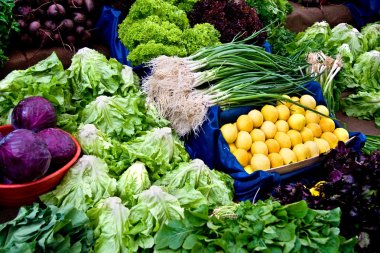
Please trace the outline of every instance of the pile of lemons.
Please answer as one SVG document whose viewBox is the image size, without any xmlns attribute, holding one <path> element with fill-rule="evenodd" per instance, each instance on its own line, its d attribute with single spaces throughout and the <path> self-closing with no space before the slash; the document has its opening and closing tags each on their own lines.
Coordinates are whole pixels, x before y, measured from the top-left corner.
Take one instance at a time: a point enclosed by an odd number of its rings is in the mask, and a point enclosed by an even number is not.
<svg viewBox="0 0 380 253">
<path fill-rule="evenodd" d="M 349 135 L 346 129 L 342 128 L 336 128 L 334 121 L 331 118 L 323 116 L 310 110 L 306 110 L 302 107 L 290 102 L 278 101 L 277 106 L 271 105 L 264 105 L 260 111 L 256 109 L 250 111 L 248 114 L 240 115 L 235 123 L 229 123 L 222 126 L 221 131 L 224 138 L 229 145 L 231 151 L 238 161 L 244 168 L 246 172 L 251 173 L 257 170 L 264 170 L 294 163 L 316 156 L 336 147 L 339 141 L 345 142 L 349 139 Z M 310 95 L 303 95 L 299 97 L 284 96 L 304 106 L 315 110 L 324 115 L 328 116 L 330 111 L 323 105 L 317 105 L 315 99 Z"/>
</svg>

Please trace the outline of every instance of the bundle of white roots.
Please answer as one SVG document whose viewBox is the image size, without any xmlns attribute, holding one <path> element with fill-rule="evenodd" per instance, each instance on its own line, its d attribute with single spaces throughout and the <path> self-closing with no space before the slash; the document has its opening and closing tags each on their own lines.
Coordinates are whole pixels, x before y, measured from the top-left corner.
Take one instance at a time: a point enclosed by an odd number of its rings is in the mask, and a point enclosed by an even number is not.
<svg viewBox="0 0 380 253">
<path fill-rule="evenodd" d="M 186 59 L 177 57 L 160 56 L 152 60 L 149 65 L 152 71 L 150 75 L 143 80 L 142 85 L 143 92 L 147 95 L 147 99 L 148 103 L 152 103 L 157 109 L 161 116 L 170 121 L 173 128 L 179 136 L 184 136 L 191 132 L 197 133 L 200 129 L 200 127 L 206 119 L 208 108 L 212 105 L 211 98 L 207 95 L 196 89 L 196 74 L 190 68 Z"/>
</svg>

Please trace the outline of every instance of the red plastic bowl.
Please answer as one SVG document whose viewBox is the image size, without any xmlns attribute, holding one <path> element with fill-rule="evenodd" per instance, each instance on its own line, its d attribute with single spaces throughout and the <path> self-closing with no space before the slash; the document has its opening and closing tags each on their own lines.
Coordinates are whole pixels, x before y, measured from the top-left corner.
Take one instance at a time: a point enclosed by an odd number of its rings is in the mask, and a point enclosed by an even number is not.
<svg viewBox="0 0 380 253">
<path fill-rule="evenodd" d="M 19 206 L 32 204 L 33 202 L 37 201 L 39 196 L 55 188 L 60 182 L 65 174 L 78 159 L 80 155 L 81 151 L 80 145 L 74 137 L 70 135 L 74 142 L 76 146 L 76 152 L 73 158 L 64 166 L 55 172 L 35 181 L 29 183 L 17 184 L 11 184 L 7 185 L 3 184 L 0 184 L 0 206 L 6 206 L 19 207 Z M 11 125 L 0 126 L 0 132 L 4 135 L 10 133 L 13 129 Z"/>
</svg>

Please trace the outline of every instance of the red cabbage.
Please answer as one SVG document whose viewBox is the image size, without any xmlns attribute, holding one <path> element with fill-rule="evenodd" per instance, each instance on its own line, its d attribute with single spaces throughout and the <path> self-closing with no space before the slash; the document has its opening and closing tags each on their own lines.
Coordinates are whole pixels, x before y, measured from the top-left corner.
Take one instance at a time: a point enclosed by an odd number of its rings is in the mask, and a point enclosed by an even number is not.
<svg viewBox="0 0 380 253">
<path fill-rule="evenodd" d="M 13 110 L 11 117 L 11 121 L 13 128 L 18 129 L 22 128 L 31 130 L 37 132 L 50 127 L 56 127 L 57 117 L 55 109 L 51 103 L 46 99 L 42 97 L 38 96 L 29 97 L 19 102 Z"/>
<path fill-rule="evenodd" d="M 44 140 L 47 145 L 49 151 L 51 155 L 51 166 L 53 169 L 57 169 L 68 163 L 74 156 L 76 152 L 76 147 L 74 142 L 69 134 L 62 130 L 57 128 L 49 128 L 41 131 L 37 134 L 40 138 Z"/>
<path fill-rule="evenodd" d="M 0 167 L 2 167 L 2 175 L 15 183 L 20 183 L 31 182 L 40 178 L 47 172 L 51 161 L 51 155 L 45 142 L 32 131 L 25 129 L 18 129 L 13 131 L 0 141 Z"/>
</svg>

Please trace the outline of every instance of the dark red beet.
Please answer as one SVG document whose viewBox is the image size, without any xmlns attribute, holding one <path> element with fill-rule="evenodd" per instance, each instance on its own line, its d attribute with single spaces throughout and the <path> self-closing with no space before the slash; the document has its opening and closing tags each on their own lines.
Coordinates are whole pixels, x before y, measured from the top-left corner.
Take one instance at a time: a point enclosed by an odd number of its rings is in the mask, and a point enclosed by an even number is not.
<svg viewBox="0 0 380 253">
<path fill-rule="evenodd" d="M 41 27 L 41 25 L 39 21 L 34 21 L 30 23 L 29 26 L 29 32 L 33 33 L 33 34 L 37 33 L 37 32 Z"/>
<path fill-rule="evenodd" d="M 73 15 L 73 21 L 78 24 L 84 24 L 86 22 L 86 18 L 84 14 L 79 12 L 74 12 Z"/>
<path fill-rule="evenodd" d="M 56 18 L 64 16 L 66 13 L 66 11 L 64 7 L 60 4 L 55 4 L 50 5 L 48 9 L 47 10 L 47 15 L 51 17 L 55 17 Z"/>
</svg>

